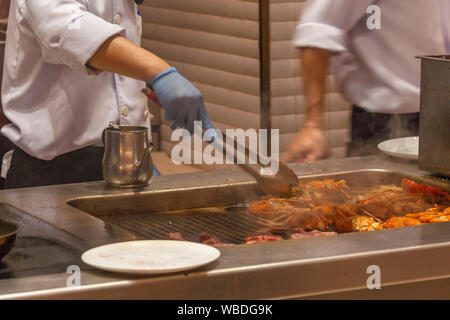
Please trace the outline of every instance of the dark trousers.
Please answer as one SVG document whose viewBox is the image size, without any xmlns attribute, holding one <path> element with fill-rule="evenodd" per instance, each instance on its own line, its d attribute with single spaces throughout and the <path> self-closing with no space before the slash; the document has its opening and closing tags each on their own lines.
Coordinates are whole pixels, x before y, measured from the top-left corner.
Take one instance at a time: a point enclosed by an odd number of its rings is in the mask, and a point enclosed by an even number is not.
<svg viewBox="0 0 450 320">
<path fill-rule="evenodd" d="M 353 106 L 352 115 L 351 141 L 349 144 L 347 154 L 349 156 L 358 156 L 375 155 L 379 153 L 378 144 L 385 140 L 404 137 L 415 136 L 419 136 L 419 113 L 400 114 L 396 115 L 380 113 L 370 113 L 357 106 Z"/>
<path fill-rule="evenodd" d="M 11 161 L 11 165 L 6 177 L 5 185 L 5 189 L 19 188 L 84 182 L 97 181 L 103 180 L 102 167 L 102 160 L 104 152 L 104 147 L 88 147 L 64 154 L 50 161 L 40 160 L 29 155 L 16 146 Z M 159 171 L 155 168 L 153 175 L 160 175 Z"/>
<path fill-rule="evenodd" d="M 9 139 L 4 136 L 0 135 L 0 165 L 1 165 L 3 157 L 7 152 L 14 149 L 15 147 L 13 143 L 11 143 Z M 5 183 L 5 179 L 0 176 L 0 190 L 5 188 L 4 187 Z"/>
</svg>

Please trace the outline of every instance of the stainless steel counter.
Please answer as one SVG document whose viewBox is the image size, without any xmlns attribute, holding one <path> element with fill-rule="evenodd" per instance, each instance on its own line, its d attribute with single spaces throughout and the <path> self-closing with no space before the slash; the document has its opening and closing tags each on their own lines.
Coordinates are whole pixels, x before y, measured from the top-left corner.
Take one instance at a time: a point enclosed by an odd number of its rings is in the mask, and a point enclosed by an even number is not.
<svg viewBox="0 0 450 320">
<path fill-rule="evenodd" d="M 127 299 L 242 299 L 289 298 L 450 298 L 450 223 L 435 224 L 364 233 L 343 234 L 336 236 L 219 248 L 222 256 L 217 262 L 191 272 L 151 277 L 137 277 L 104 272 L 82 267 L 81 287 L 65 287 L 69 275 L 64 268 L 60 273 L 0 280 L 0 298 L 40 298 Z M 255 182 L 238 168 L 230 170 L 155 177 L 149 187 L 135 191 L 111 189 L 99 182 L 0 191 L 0 202 L 33 216 L 80 240 L 84 249 L 108 243 L 131 240 L 139 238 L 132 233 L 106 223 L 96 217 L 72 205 L 97 215 L 102 215 L 102 208 L 91 204 L 96 198 L 104 201 L 104 208 L 116 205 L 115 199 L 127 200 L 136 199 L 148 206 L 156 205 L 149 202 L 167 192 L 203 190 L 225 186 L 236 188 L 254 188 Z M 398 173 L 448 189 L 450 184 L 447 180 L 433 177 L 418 169 L 416 164 L 407 162 L 395 162 L 387 158 L 368 157 L 321 161 L 313 164 L 296 164 L 292 167 L 301 178 L 326 176 L 330 174 L 352 172 L 363 170 L 373 172 Z M 381 267 L 381 290 L 368 290 L 366 284 L 369 275 L 367 269 L 371 264 Z"/>
</svg>

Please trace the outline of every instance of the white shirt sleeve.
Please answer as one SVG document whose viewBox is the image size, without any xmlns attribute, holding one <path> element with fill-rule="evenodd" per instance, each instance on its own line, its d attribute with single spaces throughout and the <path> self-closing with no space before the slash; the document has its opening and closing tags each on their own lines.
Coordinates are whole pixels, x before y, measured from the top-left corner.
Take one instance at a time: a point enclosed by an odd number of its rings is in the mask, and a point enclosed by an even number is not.
<svg viewBox="0 0 450 320">
<path fill-rule="evenodd" d="M 43 58 L 45 62 L 55 64 L 66 64 L 71 68 L 88 74 L 92 73 L 92 69 L 86 67 L 86 64 L 89 60 L 106 40 L 112 36 L 117 34 L 124 33 L 124 29 L 118 25 L 113 24 L 87 11 L 85 5 L 75 0 L 25 0 L 24 4 L 22 8 L 25 18 L 28 22 L 42 51 Z"/>
<path fill-rule="evenodd" d="M 341 52 L 346 50 L 348 31 L 352 29 L 358 23 L 366 23 L 362 20 L 367 14 L 367 10 L 370 5 L 376 3 L 376 0 L 308 0 L 302 12 L 299 23 L 297 26 L 294 38 L 294 45 L 299 48 L 306 47 L 312 47 L 319 48 L 335 52 Z"/>
</svg>

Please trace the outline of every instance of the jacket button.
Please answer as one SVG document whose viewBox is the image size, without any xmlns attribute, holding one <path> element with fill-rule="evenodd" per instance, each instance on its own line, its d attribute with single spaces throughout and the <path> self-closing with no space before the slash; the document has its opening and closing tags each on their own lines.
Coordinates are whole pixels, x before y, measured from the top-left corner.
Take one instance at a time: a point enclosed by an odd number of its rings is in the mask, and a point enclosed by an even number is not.
<svg viewBox="0 0 450 320">
<path fill-rule="evenodd" d="M 129 113 L 129 107 L 127 106 L 123 106 L 121 110 L 121 114 L 123 117 L 127 117 Z"/>
<path fill-rule="evenodd" d="M 114 21 L 116 24 L 120 24 L 121 22 L 121 16 L 120 14 L 116 14 L 114 17 Z"/>
</svg>

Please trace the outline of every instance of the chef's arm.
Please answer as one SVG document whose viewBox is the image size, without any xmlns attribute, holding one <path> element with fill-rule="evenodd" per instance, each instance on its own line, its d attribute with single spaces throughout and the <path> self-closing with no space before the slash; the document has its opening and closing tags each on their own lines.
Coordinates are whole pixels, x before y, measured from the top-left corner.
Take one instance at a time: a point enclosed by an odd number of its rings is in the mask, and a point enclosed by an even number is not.
<svg viewBox="0 0 450 320">
<path fill-rule="evenodd" d="M 315 48 L 304 48 L 301 52 L 301 63 L 303 72 L 304 90 L 307 108 L 306 112 L 305 127 L 313 127 L 322 128 L 323 124 L 323 108 L 326 86 L 326 78 L 328 71 L 330 52 L 326 50 Z"/>
<path fill-rule="evenodd" d="M 171 129 L 184 128 L 193 134 L 194 130 L 195 121 L 201 121 L 203 128 L 210 140 L 215 140 L 216 132 L 207 113 L 202 94 L 187 80 L 163 60 L 150 52 L 134 44 L 122 36 L 115 35 L 104 42 L 93 56 L 87 62 L 88 67 L 103 71 L 108 71 L 144 81 L 146 82 L 148 87 L 154 91 L 160 103 L 165 110 L 165 119 L 172 122 Z"/>
<path fill-rule="evenodd" d="M 290 143 L 286 151 L 281 155 L 280 160 L 285 163 L 300 161 L 313 161 L 321 159 L 325 156 L 325 138 L 323 128 L 323 109 L 326 85 L 326 79 L 330 56 L 330 52 L 322 49 L 306 47 L 301 50 L 301 63 L 303 72 L 304 90 L 307 108 L 304 124 L 302 129 Z"/>
<path fill-rule="evenodd" d="M 159 74 L 169 69 L 172 67 L 163 60 L 152 53 L 136 45 L 124 37 L 117 35 L 105 41 L 91 59 L 87 63 L 88 66 L 94 69 L 111 72 L 148 82 L 154 78 Z"/>
</svg>

